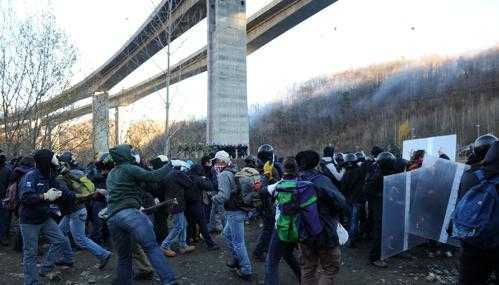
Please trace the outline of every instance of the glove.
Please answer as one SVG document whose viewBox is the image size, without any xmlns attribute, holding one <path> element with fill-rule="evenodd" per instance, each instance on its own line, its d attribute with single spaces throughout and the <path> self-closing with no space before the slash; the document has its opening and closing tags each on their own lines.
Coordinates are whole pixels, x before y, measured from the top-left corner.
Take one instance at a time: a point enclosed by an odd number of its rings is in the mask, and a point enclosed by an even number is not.
<svg viewBox="0 0 499 285">
<path fill-rule="evenodd" d="M 96 188 L 96 192 L 97 192 L 102 195 L 105 196 L 107 195 L 107 191 L 106 189 L 102 189 L 98 188 L 97 190 Z"/>
<path fill-rule="evenodd" d="M 264 175 L 269 179 L 267 180 L 271 181 L 273 177 L 273 166 L 270 161 L 268 161 L 264 164 L 263 169 Z"/>
<path fill-rule="evenodd" d="M 43 196 L 44 200 L 48 200 L 48 201 L 52 202 L 56 200 L 62 196 L 62 191 L 60 191 L 54 188 L 52 188 L 43 194 Z"/>
</svg>

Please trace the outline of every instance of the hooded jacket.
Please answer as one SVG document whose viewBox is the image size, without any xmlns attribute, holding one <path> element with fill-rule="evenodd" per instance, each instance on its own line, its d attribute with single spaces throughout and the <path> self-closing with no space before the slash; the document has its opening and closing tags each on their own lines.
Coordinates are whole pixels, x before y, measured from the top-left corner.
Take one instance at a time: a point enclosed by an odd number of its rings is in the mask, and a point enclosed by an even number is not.
<svg viewBox="0 0 499 285">
<path fill-rule="evenodd" d="M 74 201 L 75 197 L 74 193 L 68 190 L 65 185 L 58 182 L 53 175 L 46 176 L 41 173 L 39 169 L 34 169 L 26 174 L 21 180 L 20 185 L 20 194 L 19 192 L 20 206 L 19 215 L 21 224 L 43 224 L 50 216 L 50 202 L 43 199 L 42 194 L 46 192 L 51 188 L 55 188 L 58 190 L 62 191 L 62 196 L 57 200 L 66 201 Z"/>
<path fill-rule="evenodd" d="M 141 201 L 142 195 L 140 186 L 141 182 L 160 182 L 162 178 L 169 174 L 171 170 L 170 163 L 157 170 L 153 171 L 148 171 L 140 167 L 133 164 L 135 160 L 131 153 L 132 147 L 129 145 L 122 144 L 110 149 L 110 154 L 116 166 L 112 169 L 108 175 L 106 183 L 108 194 L 108 208 L 110 212 L 110 216 L 124 209 L 131 208 L 139 209 L 141 205 Z"/>
</svg>

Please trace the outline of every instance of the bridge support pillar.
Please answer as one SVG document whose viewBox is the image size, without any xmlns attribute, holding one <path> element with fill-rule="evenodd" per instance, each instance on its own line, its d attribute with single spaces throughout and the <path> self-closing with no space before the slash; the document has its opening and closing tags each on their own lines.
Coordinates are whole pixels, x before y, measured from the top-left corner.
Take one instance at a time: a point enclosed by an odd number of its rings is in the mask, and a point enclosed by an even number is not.
<svg viewBox="0 0 499 285">
<path fill-rule="evenodd" d="M 119 107 L 115 107 L 114 118 L 114 141 L 115 145 L 119 145 L 120 143 L 120 136 L 119 119 Z"/>
<path fill-rule="evenodd" d="M 246 46 L 247 42 L 246 23 L 246 1 L 236 0 L 207 0 L 208 34 L 208 80 L 207 143 L 217 145 L 249 145 L 249 123 L 247 97 Z"/>
<path fill-rule="evenodd" d="M 94 153 L 100 152 L 104 152 L 108 151 L 109 147 L 109 96 L 107 92 L 96 92 L 93 97 L 93 107 L 92 105 L 93 113 L 93 145 Z"/>
</svg>

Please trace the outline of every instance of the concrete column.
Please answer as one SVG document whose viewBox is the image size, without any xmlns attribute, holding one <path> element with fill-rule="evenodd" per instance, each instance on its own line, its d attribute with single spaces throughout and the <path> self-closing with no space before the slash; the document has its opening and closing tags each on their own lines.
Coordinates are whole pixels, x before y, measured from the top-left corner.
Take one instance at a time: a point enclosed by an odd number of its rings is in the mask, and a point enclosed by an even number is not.
<svg viewBox="0 0 499 285">
<path fill-rule="evenodd" d="M 93 97 L 93 145 L 94 153 L 108 151 L 109 147 L 109 98 L 108 93 L 104 92 L 96 92 Z"/>
<path fill-rule="evenodd" d="M 236 0 L 207 0 L 208 22 L 208 107 L 207 140 L 208 144 L 229 145 L 249 145 L 249 124 L 247 98 L 246 46 L 247 39 L 246 35 L 246 1 Z"/>
<path fill-rule="evenodd" d="M 115 145 L 121 144 L 120 143 L 120 135 L 119 130 L 120 132 L 119 123 L 119 107 L 117 107 L 115 108 L 114 119 L 115 136 L 114 141 Z"/>
</svg>

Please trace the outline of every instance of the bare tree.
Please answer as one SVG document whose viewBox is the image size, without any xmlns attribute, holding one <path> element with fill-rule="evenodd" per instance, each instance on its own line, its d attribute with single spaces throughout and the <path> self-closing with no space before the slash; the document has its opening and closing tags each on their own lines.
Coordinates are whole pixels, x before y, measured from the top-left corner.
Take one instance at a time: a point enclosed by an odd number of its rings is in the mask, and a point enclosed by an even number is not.
<svg viewBox="0 0 499 285">
<path fill-rule="evenodd" d="M 8 154 L 17 155 L 42 145 L 51 144 L 50 134 L 53 127 L 49 124 L 40 124 L 45 118 L 38 110 L 39 103 L 58 94 L 68 86 L 72 74 L 71 70 L 76 60 L 76 50 L 64 32 L 57 28 L 56 21 L 50 11 L 44 11 L 28 17 L 19 17 L 8 1 L 5 8 L 0 4 L 2 19 L 0 23 L 0 120 L 2 127 L 0 135 L 0 145 Z"/>
</svg>

